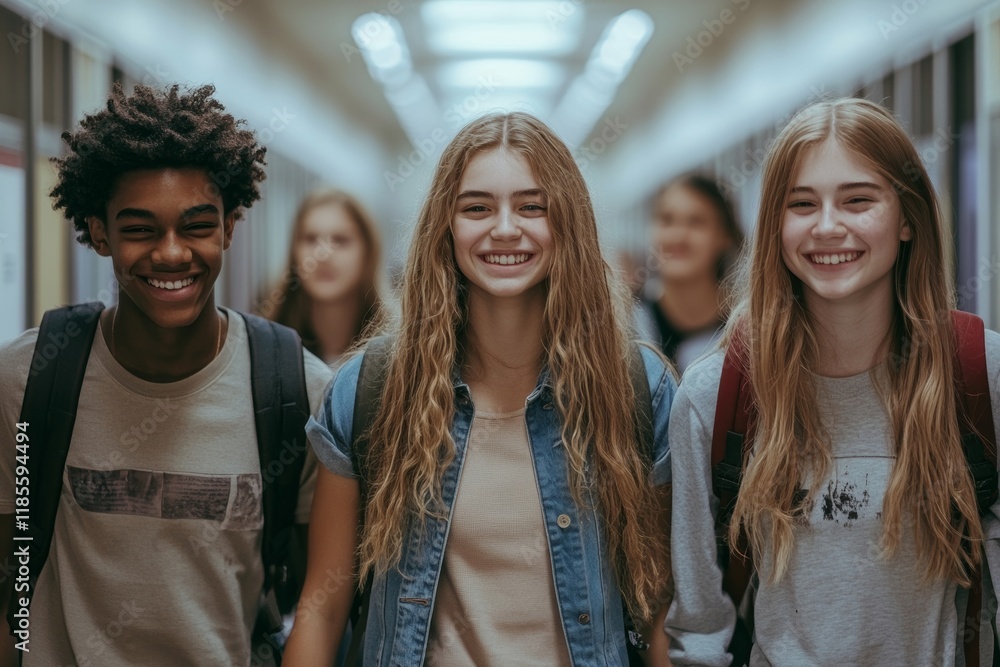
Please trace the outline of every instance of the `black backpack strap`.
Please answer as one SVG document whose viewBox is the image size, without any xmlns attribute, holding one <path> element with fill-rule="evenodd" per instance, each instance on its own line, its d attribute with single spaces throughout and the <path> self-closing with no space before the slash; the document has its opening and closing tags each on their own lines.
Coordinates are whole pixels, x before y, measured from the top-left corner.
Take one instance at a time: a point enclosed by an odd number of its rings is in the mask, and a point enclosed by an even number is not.
<svg viewBox="0 0 1000 667">
<path fill-rule="evenodd" d="M 642 342 L 632 341 L 630 345 L 628 363 L 629 376 L 634 395 L 633 416 L 640 457 L 645 467 L 651 469 L 654 463 L 655 447 L 655 439 L 652 406 L 652 397 L 641 351 Z M 626 631 L 626 647 L 630 666 L 644 664 L 639 652 L 647 650 L 649 645 L 641 635 L 633 620 L 623 599 L 622 604 L 623 619 Z"/>
<path fill-rule="evenodd" d="M 15 516 L 15 539 L 27 536 L 30 552 L 28 590 L 17 595 L 31 600 L 39 576 L 48 556 L 62 490 L 62 478 L 73 431 L 80 393 L 94 337 L 104 304 L 97 302 L 52 309 L 43 316 L 32 357 L 19 419 L 21 423 L 25 423 L 28 436 L 27 465 L 30 484 L 31 510 L 27 517 Z M 7 617 L 10 629 L 17 627 L 13 615 L 18 606 L 11 598 Z"/>
<path fill-rule="evenodd" d="M 366 346 L 362 360 L 357 383 L 353 414 L 352 431 L 352 462 L 359 479 L 363 504 L 367 494 L 368 466 L 368 449 L 371 427 L 381 404 L 382 393 L 391 350 L 392 339 L 387 336 L 379 336 L 370 340 Z"/>
<path fill-rule="evenodd" d="M 271 588 L 276 571 L 287 555 L 293 529 L 302 473 L 308 449 L 305 426 L 310 414 L 301 341 L 294 330 L 254 315 L 241 314 L 246 323 L 251 360 L 251 381 L 258 447 L 263 484 L 262 501 L 264 522 L 262 552 L 265 574 L 265 591 Z"/>
<path fill-rule="evenodd" d="M 361 522 L 363 520 L 370 476 L 368 449 L 372 424 L 380 406 L 392 345 L 392 337 L 380 336 L 371 339 L 366 345 L 357 380 L 352 425 L 352 463 L 358 477 L 361 496 Z M 344 663 L 346 667 L 353 667 L 361 665 L 373 577 L 369 575 L 359 594 L 355 596 L 351 614 L 352 631 L 351 641 Z"/>
<path fill-rule="evenodd" d="M 642 358 L 640 343 L 633 341 L 630 346 L 629 365 L 629 373 L 635 399 L 634 408 L 634 414 L 638 443 L 644 463 L 651 467 L 654 462 L 654 433 L 652 407 L 652 398 L 649 386 L 644 362 Z"/>
</svg>

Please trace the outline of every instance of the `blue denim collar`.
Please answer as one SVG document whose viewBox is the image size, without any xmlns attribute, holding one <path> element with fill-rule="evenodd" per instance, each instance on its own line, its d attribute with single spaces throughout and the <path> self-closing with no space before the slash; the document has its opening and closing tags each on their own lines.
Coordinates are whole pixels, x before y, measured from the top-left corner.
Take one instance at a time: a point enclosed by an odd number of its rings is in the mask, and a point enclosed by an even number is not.
<svg viewBox="0 0 1000 667">
<path fill-rule="evenodd" d="M 527 398 L 528 402 L 532 400 L 545 388 L 552 390 L 553 386 L 551 380 L 549 368 L 547 364 L 543 366 L 537 381 L 535 388 Z M 452 369 L 451 376 L 453 386 L 456 392 L 460 391 L 467 395 L 470 394 L 468 384 L 462 379 L 459 365 L 455 364 Z"/>
</svg>

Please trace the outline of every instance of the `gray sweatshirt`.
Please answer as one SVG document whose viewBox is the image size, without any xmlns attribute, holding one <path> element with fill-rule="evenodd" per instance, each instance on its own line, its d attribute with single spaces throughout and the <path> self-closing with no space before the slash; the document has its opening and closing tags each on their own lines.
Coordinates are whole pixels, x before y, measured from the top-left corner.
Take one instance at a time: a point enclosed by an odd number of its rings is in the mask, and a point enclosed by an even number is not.
<svg viewBox="0 0 1000 667">
<path fill-rule="evenodd" d="M 814 486 L 808 524 L 794 528 L 794 548 L 786 575 L 777 583 L 768 584 L 764 570 L 756 586 L 753 608 L 755 642 L 750 665 L 811 665 L 964 665 L 962 629 L 968 593 L 946 580 L 921 585 L 912 530 L 904 529 L 903 540 L 894 557 L 888 560 L 880 557 L 882 503 L 893 464 L 891 424 L 868 372 L 848 378 L 816 378 L 821 417 L 830 437 L 833 462 L 827 476 Z M 711 443 L 723 354 L 720 350 L 687 369 L 673 403 L 669 431 L 672 464 L 673 500 L 671 545 L 676 593 L 666 621 L 672 664 L 728 666 L 732 657 L 726 651 L 735 624 L 735 609 L 721 589 L 721 573 L 717 566 L 714 521 L 719 502 L 712 492 Z M 988 570 L 984 575 L 981 656 L 983 664 L 991 664 L 995 598 L 991 581 L 1000 578 L 1000 501 L 984 519 Z M 986 331 L 987 361 L 994 420 L 1000 434 L 1000 334 Z M 770 562 L 771 553 L 755 559 L 758 567 Z"/>
</svg>

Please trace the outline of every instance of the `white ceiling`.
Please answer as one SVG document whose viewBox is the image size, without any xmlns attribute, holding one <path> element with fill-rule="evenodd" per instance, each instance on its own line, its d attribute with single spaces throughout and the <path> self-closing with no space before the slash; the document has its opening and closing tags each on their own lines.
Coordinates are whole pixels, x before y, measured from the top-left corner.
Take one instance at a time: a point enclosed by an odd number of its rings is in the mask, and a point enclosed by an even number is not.
<svg viewBox="0 0 1000 667">
<path fill-rule="evenodd" d="M 393 0 L 378 2 L 337 3 L 303 0 L 292 3 L 280 0 L 263 0 L 253 5 L 246 1 L 231 14 L 259 39 L 282 42 L 286 57 L 299 63 L 298 67 L 360 126 L 373 130 L 395 151 L 407 139 L 379 84 L 372 80 L 350 34 L 355 18 L 372 11 L 397 19 L 412 57 L 413 69 L 425 79 L 438 100 L 442 115 L 475 91 L 475 87 L 444 89 L 440 80 L 449 72 L 463 71 L 474 83 L 479 76 L 489 79 L 492 69 L 480 59 L 518 58 L 556 80 L 551 85 L 494 76 L 513 98 L 542 112 L 551 111 L 566 92 L 570 82 L 584 70 L 593 49 L 611 20 L 626 10 L 640 8 L 654 20 L 654 34 L 615 96 L 612 112 L 625 112 L 638 125 L 649 119 L 666 103 L 670 92 L 690 71 L 710 72 L 750 34 L 756 22 L 799 11 L 797 0 L 768 0 L 766 10 L 751 12 L 750 0 L 652 1 L 625 2 L 568 0 L 488 3 L 536 6 L 534 30 L 526 30 L 506 49 L 499 48 L 489 31 L 482 33 L 483 50 L 443 54 L 432 45 L 456 36 L 475 43 L 480 24 L 470 26 L 481 3 L 467 0 L 442 5 L 441 1 Z M 748 13 L 734 20 L 686 72 L 678 72 L 671 58 L 672 52 L 706 27 L 701 22 L 715 20 L 727 9 L 737 14 L 745 3 Z M 497 94 L 480 106 L 510 104 L 509 98 Z M 437 4 L 437 12 L 425 11 Z"/>
<path fill-rule="evenodd" d="M 61 6 L 54 21 L 84 31 L 130 59 L 139 71 L 160 72 L 159 78 L 215 82 L 221 98 L 259 129 L 284 110 L 295 118 L 274 143 L 324 175 L 379 203 L 388 219 L 408 217 L 427 175 L 408 181 L 403 191 L 387 197 L 384 177 L 436 127 L 451 134 L 472 116 L 495 107 L 529 108 L 572 135 L 569 121 L 585 113 L 581 102 L 559 110 L 615 16 L 639 8 L 653 20 L 653 34 L 604 109 L 584 124 L 593 131 L 573 142 L 589 167 L 585 173 L 614 210 L 635 207 L 663 178 L 704 161 L 832 86 L 877 76 L 894 61 L 947 35 L 956 20 L 965 20 L 987 0 L 842 0 L 836 3 L 801 0 L 586 0 L 522 1 L 366 0 L 358 3 L 311 0 L 76 0 Z M 370 73 L 351 31 L 356 18 L 372 11 L 396 20 L 416 83 L 392 95 L 410 95 L 422 112 L 400 116 Z M 519 17 L 524 29 L 511 31 L 512 17 Z"/>
</svg>

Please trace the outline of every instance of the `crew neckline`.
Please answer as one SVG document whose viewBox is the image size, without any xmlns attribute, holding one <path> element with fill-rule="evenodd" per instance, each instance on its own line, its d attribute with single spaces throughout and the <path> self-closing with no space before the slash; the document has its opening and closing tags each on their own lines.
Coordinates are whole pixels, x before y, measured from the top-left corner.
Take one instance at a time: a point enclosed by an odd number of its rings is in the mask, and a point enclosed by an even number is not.
<svg viewBox="0 0 1000 667">
<path fill-rule="evenodd" d="M 137 377 L 120 364 L 111 353 L 103 335 L 100 319 L 92 348 L 92 355 L 112 379 L 128 391 L 147 397 L 180 397 L 189 395 L 205 389 L 226 372 L 236 357 L 238 338 L 246 339 L 246 328 L 242 317 L 236 312 L 224 307 L 218 307 L 227 315 L 228 321 L 227 333 L 219 353 L 204 367 L 188 377 L 172 382 L 153 382 Z"/>
<path fill-rule="evenodd" d="M 499 420 L 508 419 L 525 415 L 527 407 L 523 407 L 517 410 L 508 412 L 488 412 L 476 410 L 474 414 L 474 419 Z"/>
<path fill-rule="evenodd" d="M 869 369 L 852 375 L 839 377 L 823 375 L 810 371 L 810 374 L 816 379 L 823 382 L 838 383 L 846 383 L 855 382 L 864 379 L 868 379 L 879 373 L 884 372 L 887 368 L 887 362 L 882 362 Z"/>
</svg>

